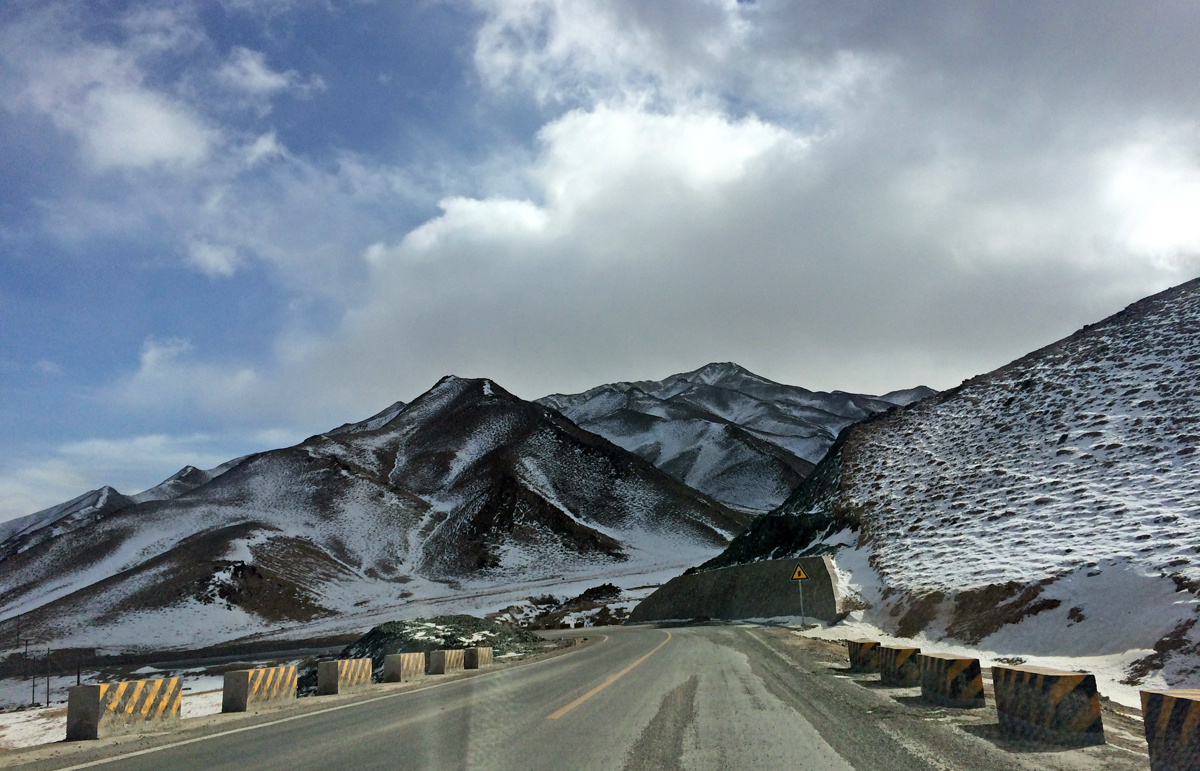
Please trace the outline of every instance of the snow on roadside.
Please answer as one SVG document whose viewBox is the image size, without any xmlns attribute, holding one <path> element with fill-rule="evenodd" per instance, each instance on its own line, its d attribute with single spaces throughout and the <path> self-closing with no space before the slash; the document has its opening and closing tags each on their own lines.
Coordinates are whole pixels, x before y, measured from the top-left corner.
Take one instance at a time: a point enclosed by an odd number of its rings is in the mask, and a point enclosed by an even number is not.
<svg viewBox="0 0 1200 771">
<path fill-rule="evenodd" d="M 835 641 L 861 639 L 876 640 L 883 644 L 917 647 L 926 652 L 944 653 L 979 659 L 986 675 L 990 666 L 1016 663 L 1072 671 L 1085 671 L 1095 675 L 1100 694 L 1120 704 L 1141 709 L 1140 690 L 1168 688 L 1160 673 L 1153 673 L 1141 686 L 1131 686 L 1121 683 L 1131 662 L 1147 654 L 1143 649 L 1095 656 L 1039 655 L 1011 650 L 998 651 L 966 645 L 950 640 L 932 640 L 923 632 L 912 638 L 900 638 L 881 630 L 878 626 L 862 620 L 863 611 L 854 611 L 846 620 L 834 625 L 820 623 L 814 628 L 792 631 L 799 636 Z M 800 626 L 799 617 L 782 617 L 774 619 L 756 621 L 788 626 Z M 814 623 L 814 619 L 807 619 L 810 625 Z"/>
<path fill-rule="evenodd" d="M 65 701 L 52 703 L 49 707 L 31 708 L 0 712 L 0 751 L 19 749 L 44 744 L 63 741 L 66 735 L 67 705 Z M 184 694 L 181 703 L 181 718 L 186 719 L 221 713 L 222 694 L 219 685 L 216 691 L 207 690 Z M 206 677 L 189 680 L 195 689 L 211 686 L 211 681 L 221 678 Z"/>
</svg>

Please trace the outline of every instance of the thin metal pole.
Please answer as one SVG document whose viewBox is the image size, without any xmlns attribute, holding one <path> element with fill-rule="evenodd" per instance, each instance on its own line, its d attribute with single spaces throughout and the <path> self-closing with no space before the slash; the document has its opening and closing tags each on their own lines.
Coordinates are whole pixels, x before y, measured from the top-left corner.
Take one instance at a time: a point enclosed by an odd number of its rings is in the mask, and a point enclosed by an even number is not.
<svg viewBox="0 0 1200 771">
<path fill-rule="evenodd" d="M 47 650 L 46 665 L 46 706 L 49 707 L 50 703 L 50 690 L 51 668 L 51 650 L 48 646 Z"/>
<path fill-rule="evenodd" d="M 804 606 L 803 579 L 797 581 L 799 588 L 801 609 L 802 619 L 802 627 L 806 625 L 806 618 Z"/>
<path fill-rule="evenodd" d="M 29 643 L 27 639 L 25 646 L 24 664 L 26 672 L 31 678 L 31 706 L 36 706 L 36 674 L 32 672 L 29 666 Z"/>
</svg>

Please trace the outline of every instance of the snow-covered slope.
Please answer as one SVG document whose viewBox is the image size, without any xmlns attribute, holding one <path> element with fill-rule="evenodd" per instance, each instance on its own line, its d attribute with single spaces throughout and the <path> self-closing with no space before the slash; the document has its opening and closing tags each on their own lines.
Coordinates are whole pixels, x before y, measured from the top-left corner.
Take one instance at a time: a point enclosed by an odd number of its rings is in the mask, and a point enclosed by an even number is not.
<svg viewBox="0 0 1200 771">
<path fill-rule="evenodd" d="M 776 383 L 730 363 L 713 363 L 692 372 L 674 375 L 663 380 L 613 383 L 573 395 L 553 394 L 537 401 L 563 413 L 577 424 L 649 460 L 678 479 L 731 507 L 756 513 L 774 509 L 792 492 L 823 456 L 843 427 L 894 406 L 908 404 L 935 392 L 924 386 L 876 397 L 838 392 L 824 393 Z"/>
<path fill-rule="evenodd" d="M 0 559 L 9 554 L 26 550 L 48 539 L 75 529 L 107 514 L 131 505 L 132 501 L 112 488 L 105 486 L 80 495 L 76 498 L 41 511 L 0 524 Z"/>
<path fill-rule="evenodd" d="M 867 604 L 866 617 L 891 632 L 952 638 L 996 650 L 1012 649 L 1047 655 L 1127 655 L 1130 683 L 1152 675 L 1168 683 L 1199 683 L 1197 595 L 1200 583 L 1200 278 L 1134 304 L 1118 314 L 998 370 L 966 381 L 960 387 L 849 428 L 803 486 L 772 516 L 765 517 L 709 566 L 839 548 L 838 561 Z"/>
<path fill-rule="evenodd" d="M 538 582 L 568 583 L 614 573 L 652 573 L 716 555 L 750 520 L 683 485 L 641 458 L 581 429 L 552 410 L 516 398 L 490 381 L 449 377 L 381 423 L 376 417 L 348 429 L 315 436 L 296 446 L 241 458 L 209 473 L 187 468 L 134 501 L 107 488 L 45 512 L 20 527 L 0 548 L 0 619 L 23 613 L 23 628 L 39 642 L 61 645 L 201 645 L 288 628 L 298 635 L 315 628 L 335 631 L 350 614 L 425 612 L 421 601 L 494 594 L 508 586 L 520 596 Z"/>
</svg>

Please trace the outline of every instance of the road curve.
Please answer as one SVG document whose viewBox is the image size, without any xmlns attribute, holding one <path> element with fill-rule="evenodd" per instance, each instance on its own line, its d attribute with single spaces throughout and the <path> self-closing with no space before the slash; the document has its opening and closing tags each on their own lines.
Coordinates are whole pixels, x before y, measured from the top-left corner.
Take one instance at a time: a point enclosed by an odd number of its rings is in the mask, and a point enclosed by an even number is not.
<svg viewBox="0 0 1200 771">
<path fill-rule="evenodd" d="M 841 674 L 828 651 L 780 631 L 746 626 L 720 625 L 663 629 L 637 627 L 588 630 L 603 641 L 563 656 L 275 722 L 232 733 L 222 733 L 136 755 L 106 759 L 87 767 L 117 771 L 180 769 L 295 771 L 338 769 L 487 769 L 532 771 L 566 769 L 626 771 L 633 769 L 804 769 L 904 771 L 920 769 L 1000 769 L 1146 768 L 1146 760 L 1109 746 L 1062 752 L 1016 752 L 985 725 L 965 725 L 946 717 L 947 711 L 918 704 L 910 689 L 888 689 Z"/>
</svg>

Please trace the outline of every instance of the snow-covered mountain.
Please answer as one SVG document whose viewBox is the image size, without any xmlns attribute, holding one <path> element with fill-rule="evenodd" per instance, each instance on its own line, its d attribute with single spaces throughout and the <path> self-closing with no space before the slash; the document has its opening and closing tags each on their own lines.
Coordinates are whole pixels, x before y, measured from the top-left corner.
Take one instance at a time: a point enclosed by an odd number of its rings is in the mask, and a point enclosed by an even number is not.
<svg viewBox="0 0 1200 771">
<path fill-rule="evenodd" d="M 151 491 L 128 497 L 106 488 L 8 525 L 0 551 L 0 619 L 23 614 L 23 626 L 38 642 L 62 645 L 203 645 L 289 627 L 298 635 L 361 626 L 376 612 L 391 617 L 423 612 L 404 608 L 435 601 L 452 608 L 465 597 L 495 596 L 500 606 L 529 593 L 532 585 L 668 570 L 715 555 L 750 519 L 683 485 L 639 457 L 581 429 L 553 410 L 516 398 L 489 380 L 447 378 L 408 405 L 396 404 L 373 418 L 312 437 L 296 446 L 244 457 L 208 472 L 188 467 Z"/>
<path fill-rule="evenodd" d="M 613 383 L 574 395 L 553 394 L 537 401 L 566 415 L 577 424 L 646 459 L 688 485 L 735 509 L 763 513 L 777 507 L 807 476 L 845 426 L 898 405 L 910 404 L 935 392 L 923 386 L 878 397 L 838 392 L 817 392 L 773 382 L 732 363 L 713 363 L 691 372 L 673 375 L 663 380 Z"/>
<path fill-rule="evenodd" d="M 861 592 L 867 620 L 893 633 L 955 639 L 992 650 L 1023 650 L 1035 655 L 1121 656 L 1130 682 L 1200 683 L 1200 635 L 1197 593 L 1200 588 L 1200 285 L 1198 279 L 1135 303 L 1117 314 L 1004 367 L 911 406 L 850 427 L 810 477 L 774 514 L 762 518 L 707 567 L 837 549 L 844 580 Z"/>
</svg>

